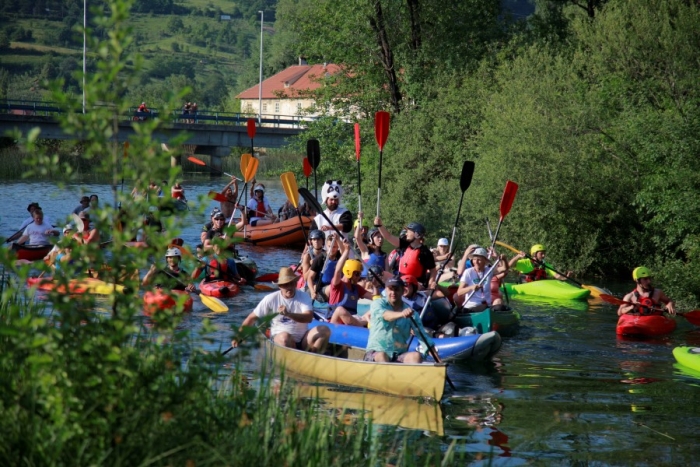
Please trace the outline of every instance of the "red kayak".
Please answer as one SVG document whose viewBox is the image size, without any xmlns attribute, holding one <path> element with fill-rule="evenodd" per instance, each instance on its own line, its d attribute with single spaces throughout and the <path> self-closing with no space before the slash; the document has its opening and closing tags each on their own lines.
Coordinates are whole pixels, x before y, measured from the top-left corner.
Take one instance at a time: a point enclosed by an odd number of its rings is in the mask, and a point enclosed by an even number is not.
<svg viewBox="0 0 700 467">
<path fill-rule="evenodd" d="M 124 289 L 123 285 L 117 285 L 97 279 L 87 277 L 85 278 L 72 279 L 68 281 L 67 294 L 87 294 L 110 295 L 114 293 L 122 293 Z M 66 295 L 66 287 L 58 282 L 54 281 L 52 277 L 44 276 L 46 277 L 31 277 L 27 279 L 27 283 L 28 287 L 35 287 L 39 290 L 47 292 L 55 291 Z"/>
<path fill-rule="evenodd" d="M 643 315 L 626 313 L 620 316 L 617 324 L 616 331 L 617 335 L 630 335 L 653 336 L 659 336 L 671 333 L 676 327 L 676 321 L 665 315 Z"/>
<path fill-rule="evenodd" d="M 241 291 L 238 285 L 232 282 L 226 281 L 214 281 L 208 282 L 202 281 L 200 284 L 200 290 L 203 295 L 211 296 L 221 298 L 232 297 L 236 295 Z"/>
<path fill-rule="evenodd" d="M 190 294 L 184 291 L 177 290 L 165 291 L 161 289 L 154 289 L 156 290 L 144 292 L 144 304 L 143 311 L 146 316 L 151 316 L 159 311 L 170 310 L 175 308 L 178 301 L 178 295 L 184 295 L 187 297 L 183 307 L 183 312 L 188 312 L 192 311 L 193 305 L 193 299 Z"/>
<path fill-rule="evenodd" d="M 20 245 L 13 243 L 12 246 L 12 250 L 15 251 L 18 260 L 36 261 L 44 258 L 49 252 L 53 248 L 52 245 L 32 246 L 34 245 Z"/>
</svg>

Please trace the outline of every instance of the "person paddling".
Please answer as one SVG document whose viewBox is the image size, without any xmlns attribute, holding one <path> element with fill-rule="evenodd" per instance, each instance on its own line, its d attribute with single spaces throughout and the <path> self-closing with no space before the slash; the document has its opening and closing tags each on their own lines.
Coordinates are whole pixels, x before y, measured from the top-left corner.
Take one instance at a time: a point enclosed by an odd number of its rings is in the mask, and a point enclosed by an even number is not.
<svg viewBox="0 0 700 467">
<path fill-rule="evenodd" d="M 560 274 L 552 270 L 550 265 L 545 261 L 546 251 L 545 247 L 540 244 L 536 244 L 531 247 L 530 254 L 530 258 L 527 258 L 528 255 L 522 251 L 510 260 L 509 266 L 522 274 L 524 282 L 530 282 L 552 278 L 563 281 L 568 279 L 574 272 L 568 271 L 566 275 Z"/>
<path fill-rule="evenodd" d="M 270 331 L 271 339 L 278 345 L 321 354 L 325 352 L 331 332 L 328 326 L 322 325 L 309 329 L 308 324 L 313 320 L 313 311 L 311 298 L 304 292 L 296 289 L 296 283 L 298 279 L 290 267 L 281 267 L 277 283 L 279 290 L 264 297 L 252 312 L 245 319 L 240 328 L 241 332 L 246 327 L 253 326 L 258 319 L 266 316 L 273 315 Z M 240 344 L 235 338 L 231 343 L 231 347 L 236 347 Z"/>
<path fill-rule="evenodd" d="M 664 310 L 671 315 L 676 315 L 674 302 L 664 294 L 662 290 L 654 288 L 652 284 L 652 276 L 649 269 L 642 266 L 634 269 L 632 275 L 633 279 L 636 283 L 635 289 L 626 295 L 622 300 L 634 303 L 634 305 L 623 304 L 618 309 L 618 316 L 628 313 L 646 315 L 662 315 Z"/>
<path fill-rule="evenodd" d="M 492 306 L 501 305 L 492 301 L 491 278 L 495 274 L 505 274 L 508 269 L 507 257 L 503 256 L 495 269 L 489 265 L 487 252 L 483 247 L 478 247 L 473 252 L 470 258 L 473 266 L 465 270 L 460 279 L 460 284 L 455 299 L 457 303 L 457 297 L 468 296 L 470 299 L 463 304 L 463 311 L 470 313 L 474 313 L 482 311 Z M 465 298 L 460 301 L 466 300 Z"/>
<path fill-rule="evenodd" d="M 254 189 L 254 195 L 248 202 L 247 206 L 249 214 L 251 226 L 260 226 L 272 224 L 278 219 L 273 213 L 271 206 L 264 196 L 265 188 L 263 184 L 257 184 Z"/>
<path fill-rule="evenodd" d="M 50 245 L 49 238 L 60 234 L 58 230 L 44 222 L 44 217 L 42 209 L 35 209 L 33 212 L 33 223 L 28 224 L 21 236 L 16 243 L 21 245 L 26 243 L 27 245 L 36 246 L 41 246 Z"/>
<path fill-rule="evenodd" d="M 146 287 L 154 281 L 157 288 L 164 288 L 168 290 L 178 290 L 192 292 L 196 290 L 194 284 L 190 283 L 190 278 L 188 273 L 180 267 L 181 258 L 182 256 L 180 250 L 176 248 L 171 248 L 166 251 L 165 256 L 167 264 L 165 269 L 160 269 L 154 263 L 150 268 L 142 280 L 142 286 Z"/>
</svg>

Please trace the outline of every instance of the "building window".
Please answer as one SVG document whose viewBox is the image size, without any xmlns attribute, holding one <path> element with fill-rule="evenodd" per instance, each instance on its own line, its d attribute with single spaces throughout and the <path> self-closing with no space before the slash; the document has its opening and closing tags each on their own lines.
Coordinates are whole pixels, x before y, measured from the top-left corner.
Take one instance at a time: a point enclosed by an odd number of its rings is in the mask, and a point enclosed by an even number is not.
<svg viewBox="0 0 700 467">
<path fill-rule="evenodd" d="M 279 102 L 275 102 L 275 112 L 277 115 L 280 111 L 280 104 Z"/>
<path fill-rule="evenodd" d="M 263 112 L 267 112 L 267 103 L 263 103 L 262 106 L 262 110 Z"/>
<path fill-rule="evenodd" d="M 302 113 L 302 105 L 301 103 L 297 103 L 297 113 L 300 114 Z"/>
<path fill-rule="evenodd" d="M 246 112 L 251 113 L 252 113 L 253 110 L 252 105 L 249 101 L 246 106 Z"/>
</svg>

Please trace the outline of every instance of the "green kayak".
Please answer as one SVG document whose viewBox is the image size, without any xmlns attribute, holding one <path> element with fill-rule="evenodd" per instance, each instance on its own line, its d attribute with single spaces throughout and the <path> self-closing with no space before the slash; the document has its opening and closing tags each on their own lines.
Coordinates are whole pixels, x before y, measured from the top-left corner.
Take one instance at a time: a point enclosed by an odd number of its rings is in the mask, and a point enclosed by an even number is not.
<svg viewBox="0 0 700 467">
<path fill-rule="evenodd" d="M 700 347 L 691 347 L 681 346 L 673 349 L 673 354 L 676 360 L 681 364 L 687 367 L 696 371 L 700 371 Z"/>
<path fill-rule="evenodd" d="M 589 290 L 576 287 L 566 282 L 552 279 L 543 280 L 519 284 L 511 283 L 505 283 L 504 285 L 509 296 L 522 295 L 536 296 L 546 298 L 573 300 L 586 300 L 590 294 Z"/>
</svg>

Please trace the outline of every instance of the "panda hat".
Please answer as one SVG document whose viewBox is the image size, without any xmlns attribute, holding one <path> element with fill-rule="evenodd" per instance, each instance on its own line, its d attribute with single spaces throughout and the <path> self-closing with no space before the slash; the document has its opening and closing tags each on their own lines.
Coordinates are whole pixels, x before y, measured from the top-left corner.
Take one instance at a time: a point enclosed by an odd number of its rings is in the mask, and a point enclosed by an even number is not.
<svg viewBox="0 0 700 467">
<path fill-rule="evenodd" d="M 324 202 L 329 198 L 341 200 L 340 199 L 344 193 L 341 180 L 330 180 L 325 182 L 322 188 L 322 198 Z"/>
</svg>

